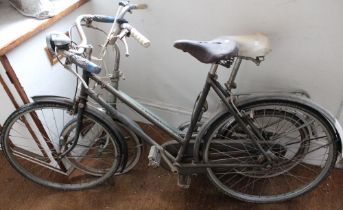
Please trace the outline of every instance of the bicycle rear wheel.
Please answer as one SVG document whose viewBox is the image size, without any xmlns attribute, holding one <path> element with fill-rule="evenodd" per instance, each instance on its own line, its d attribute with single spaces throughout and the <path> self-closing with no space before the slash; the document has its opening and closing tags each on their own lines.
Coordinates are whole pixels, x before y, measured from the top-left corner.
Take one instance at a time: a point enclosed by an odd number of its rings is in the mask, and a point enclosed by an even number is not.
<svg viewBox="0 0 343 210">
<path fill-rule="evenodd" d="M 214 124 L 207 134 L 203 158 L 205 163 L 231 163 L 244 165 L 254 164 L 259 166 L 221 168 L 208 168 L 207 173 L 210 180 L 218 189 L 228 195 L 244 201 L 260 203 L 283 201 L 299 196 L 313 189 L 326 177 L 334 166 L 337 155 L 336 144 L 334 140 L 335 136 L 328 121 L 322 116 L 306 107 L 275 100 L 276 101 L 257 102 L 239 109 L 244 110 L 265 139 L 258 142 L 272 158 L 272 164 L 268 163 L 255 144 L 231 115 L 224 115 Z"/>
<path fill-rule="evenodd" d="M 1 140 L 5 155 L 10 163 L 20 174 L 34 182 L 52 188 L 64 190 L 79 190 L 93 187 L 102 183 L 112 176 L 117 170 L 120 165 L 122 154 L 119 146 L 117 142 L 118 138 L 105 120 L 98 114 L 85 110 L 84 117 L 78 141 L 74 149 L 63 158 L 58 157 L 62 153 L 73 143 L 73 129 L 68 131 L 69 133 L 67 140 L 63 135 L 66 126 L 77 117 L 73 113 L 73 106 L 55 102 L 36 102 L 29 105 L 26 105 L 14 112 L 7 120 L 4 125 Z M 82 168 L 75 164 L 75 162 L 82 163 Z"/>
</svg>

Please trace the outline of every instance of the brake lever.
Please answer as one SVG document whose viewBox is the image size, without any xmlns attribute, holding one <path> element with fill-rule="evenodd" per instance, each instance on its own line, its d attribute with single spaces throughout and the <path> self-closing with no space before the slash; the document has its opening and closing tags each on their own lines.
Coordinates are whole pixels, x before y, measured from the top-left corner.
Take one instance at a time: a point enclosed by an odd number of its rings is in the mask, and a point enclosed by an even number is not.
<svg viewBox="0 0 343 210">
<path fill-rule="evenodd" d="M 129 57 L 129 50 L 127 42 L 125 36 L 120 40 L 124 43 L 125 49 L 125 56 L 128 57 Z"/>
<path fill-rule="evenodd" d="M 129 56 L 129 52 L 128 45 L 126 40 L 126 36 L 129 34 L 129 30 L 127 29 L 123 29 L 120 34 L 117 35 L 117 39 L 118 38 L 124 43 L 125 49 L 125 56 L 127 57 Z"/>
</svg>

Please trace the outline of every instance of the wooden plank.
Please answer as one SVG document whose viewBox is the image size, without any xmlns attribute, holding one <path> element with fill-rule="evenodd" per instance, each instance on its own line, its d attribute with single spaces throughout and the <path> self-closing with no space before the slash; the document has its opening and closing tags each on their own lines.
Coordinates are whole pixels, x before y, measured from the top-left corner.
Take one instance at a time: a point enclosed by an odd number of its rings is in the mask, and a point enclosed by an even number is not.
<svg viewBox="0 0 343 210">
<path fill-rule="evenodd" d="M 10 90 L 3 79 L 1 75 L 0 76 L 0 83 L 3 87 L 6 93 L 10 99 L 16 109 L 20 108 L 19 107 L 18 103 L 16 102 L 14 97 Z"/>
<path fill-rule="evenodd" d="M 63 17 L 70 13 L 84 4 L 90 0 L 79 0 L 79 1 L 75 3 L 68 7 L 64 10 L 58 14 L 39 25 L 30 31 L 29 31 L 15 40 L 3 46 L 0 50 L 0 56 L 4 55 L 8 52 L 22 43 L 34 35 L 41 31 L 45 29 L 62 18 Z"/>
<path fill-rule="evenodd" d="M 19 96 L 20 96 L 24 103 L 25 104 L 30 102 L 30 101 L 24 90 L 24 89 L 21 85 L 17 76 L 14 71 L 14 70 L 11 65 L 6 55 L 2 55 L 1 57 L 0 55 L 0 61 L 5 69 L 8 76 L 18 92 Z M 17 106 L 16 108 L 18 108 Z"/>
</svg>

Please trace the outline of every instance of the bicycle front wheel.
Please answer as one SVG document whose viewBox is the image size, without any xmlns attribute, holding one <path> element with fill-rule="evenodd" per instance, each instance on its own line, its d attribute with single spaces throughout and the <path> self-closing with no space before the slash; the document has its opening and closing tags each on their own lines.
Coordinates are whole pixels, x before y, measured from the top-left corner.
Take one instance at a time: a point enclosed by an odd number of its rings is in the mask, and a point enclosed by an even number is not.
<svg viewBox="0 0 343 210">
<path fill-rule="evenodd" d="M 142 143 L 135 133 L 128 128 L 124 125 L 119 122 L 116 122 L 116 125 L 118 125 L 118 129 L 123 137 L 127 145 L 128 155 L 128 159 L 124 169 L 118 169 L 115 175 L 119 175 L 127 173 L 135 167 L 139 161 L 140 157 L 142 153 Z M 95 167 L 89 166 L 89 164 L 74 158 L 70 157 L 73 154 L 67 154 L 66 158 L 70 163 L 87 173 L 94 175 L 102 175 L 104 172 L 100 170 Z M 64 141 L 72 141 L 74 137 L 74 134 L 77 123 L 77 119 L 75 118 L 67 123 L 62 132 L 61 136 Z M 93 123 L 87 120 L 84 120 L 84 123 L 90 125 Z M 87 129 L 86 125 L 83 129 Z M 81 129 L 81 135 L 83 132 Z M 67 145 L 65 142 L 63 145 Z"/>
<path fill-rule="evenodd" d="M 121 151 L 117 142 L 118 138 L 105 121 L 98 114 L 85 110 L 81 129 L 78 141 L 74 149 L 64 156 L 66 157 L 60 158 L 60 154 L 67 150 L 74 142 L 75 129 L 70 127 L 70 122 L 74 122 L 77 116 L 73 114 L 73 107 L 62 103 L 46 102 L 36 102 L 24 106 L 13 113 L 4 124 L 1 141 L 5 155 L 9 162 L 20 174 L 34 182 L 52 188 L 64 190 L 79 190 L 93 187 L 102 183 L 113 175 L 117 170 L 120 165 L 121 158 Z"/>
<path fill-rule="evenodd" d="M 127 144 L 128 155 L 128 159 L 125 168 L 120 172 L 116 172 L 115 175 L 121 175 L 130 172 L 138 163 L 142 154 L 143 146 L 143 145 L 142 141 L 138 138 L 136 134 L 126 126 L 118 122 L 119 129 L 124 139 Z"/>
<path fill-rule="evenodd" d="M 204 162 L 215 164 L 220 163 L 241 165 L 241 167 L 215 167 L 206 169 L 208 176 L 212 183 L 221 191 L 230 196 L 244 201 L 260 203 L 283 201 L 299 196 L 313 189 L 326 177 L 334 166 L 337 155 L 335 139 L 335 134 L 327 120 L 317 113 L 306 107 L 286 102 L 274 101 L 257 102 L 238 109 L 245 111 L 257 129 L 265 139 L 257 141 L 272 159 L 269 163 L 256 145 L 231 115 L 223 115 L 212 127 L 207 133 L 203 156 Z"/>
</svg>

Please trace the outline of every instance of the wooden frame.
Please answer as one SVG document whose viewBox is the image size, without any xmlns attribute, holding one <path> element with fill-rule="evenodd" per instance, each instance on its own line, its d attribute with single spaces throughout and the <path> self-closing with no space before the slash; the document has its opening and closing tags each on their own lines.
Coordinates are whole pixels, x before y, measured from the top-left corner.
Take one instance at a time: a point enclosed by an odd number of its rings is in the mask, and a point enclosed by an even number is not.
<svg viewBox="0 0 343 210">
<path fill-rule="evenodd" d="M 18 93 L 24 104 L 29 103 L 30 101 L 24 90 L 24 89 L 21 85 L 18 78 L 13 69 L 6 55 L 2 55 L 1 57 L 0 55 L 0 61 L 4 68 L 9 78 L 13 84 Z M 12 96 L 11 100 L 15 102 L 15 108 L 17 108 L 19 107 L 17 103 L 15 101 L 13 95 Z M 11 94 L 9 90 L 9 88 L 7 93 L 10 94 Z"/>
</svg>

